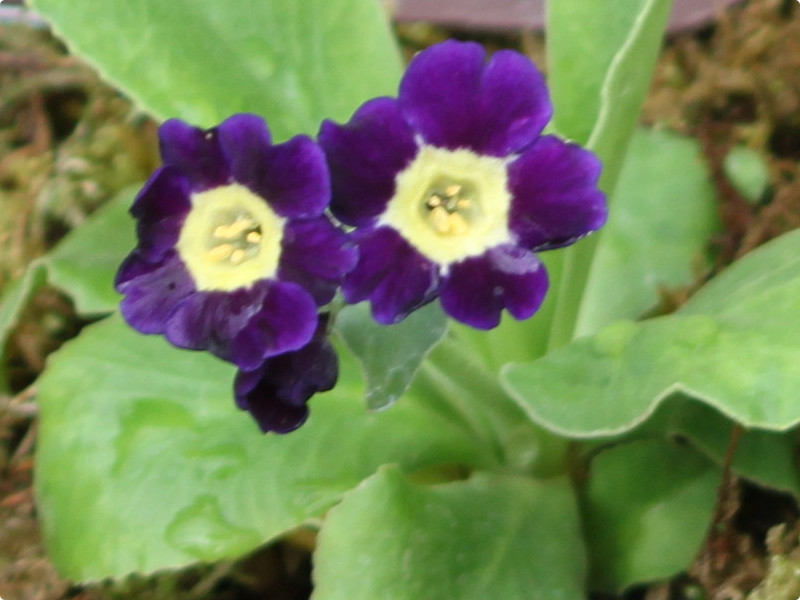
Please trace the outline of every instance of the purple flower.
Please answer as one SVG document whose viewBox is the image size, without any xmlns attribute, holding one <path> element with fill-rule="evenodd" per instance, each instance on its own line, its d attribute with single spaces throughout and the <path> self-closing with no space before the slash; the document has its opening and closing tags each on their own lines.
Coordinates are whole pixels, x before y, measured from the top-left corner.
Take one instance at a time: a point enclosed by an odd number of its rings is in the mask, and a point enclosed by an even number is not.
<svg viewBox="0 0 800 600">
<path fill-rule="evenodd" d="M 249 411 L 263 432 L 287 433 L 300 427 L 308 417 L 307 402 L 315 392 L 331 390 L 334 386 L 338 376 L 338 358 L 325 333 L 327 319 L 323 317 L 312 340 L 301 349 L 267 359 L 258 369 L 251 371 L 238 371 L 234 385 L 235 400 L 241 409 Z"/>
<path fill-rule="evenodd" d="M 159 130 L 163 165 L 153 175 L 137 197 L 131 211 L 137 222 L 139 245 L 127 258 L 117 274 L 116 289 L 125 296 L 120 309 L 130 325 L 144 334 L 162 334 L 177 347 L 208 351 L 245 369 L 256 369 L 269 357 L 303 348 L 311 339 L 317 327 L 317 308 L 331 300 L 344 274 L 355 265 L 357 251 L 324 214 L 330 200 L 330 183 L 323 153 L 309 137 L 301 136 L 273 146 L 265 121 L 254 115 L 242 114 L 231 117 L 215 128 L 205 131 L 174 119 L 164 123 Z"/>
<path fill-rule="evenodd" d="M 553 112 L 543 77 L 530 60 L 515 51 L 497 51 L 488 62 L 480 44 L 449 41 L 423 51 L 413 59 L 401 83 L 398 98 L 376 98 L 362 105 L 346 125 L 324 122 L 319 139 L 331 170 L 333 196 L 331 210 L 340 221 L 355 227 L 353 236 L 360 249 L 359 263 L 343 280 L 344 298 L 351 303 L 370 300 L 375 320 L 387 324 L 398 322 L 414 310 L 438 297 L 449 316 L 477 328 L 490 329 L 499 323 L 503 308 L 520 320 L 532 316 L 542 303 L 548 286 L 547 274 L 535 252 L 566 246 L 604 225 L 607 212 L 605 198 L 596 186 L 602 168 L 599 159 L 589 151 L 555 137 L 540 135 Z"/>
</svg>

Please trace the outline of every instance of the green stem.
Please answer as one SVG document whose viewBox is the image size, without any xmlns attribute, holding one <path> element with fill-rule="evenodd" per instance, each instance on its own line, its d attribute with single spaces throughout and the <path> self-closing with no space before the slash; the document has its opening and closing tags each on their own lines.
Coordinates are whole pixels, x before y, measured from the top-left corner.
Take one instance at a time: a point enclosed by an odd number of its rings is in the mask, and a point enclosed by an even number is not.
<svg viewBox="0 0 800 600">
<path fill-rule="evenodd" d="M 548 344 L 548 351 L 565 345 L 572 341 L 578 334 L 577 327 L 585 291 L 589 278 L 596 248 L 601 234 L 595 234 L 582 240 L 565 252 L 561 275 L 557 288 L 558 300 L 552 321 Z"/>
<path fill-rule="evenodd" d="M 538 476 L 547 476 L 564 473 L 567 467 L 568 441 L 534 424 L 504 391 L 497 376 L 479 356 L 466 340 L 451 333 L 437 347 L 424 364 L 421 373 L 427 379 L 430 390 L 455 413 L 492 454 L 492 463 L 499 469 Z"/>
</svg>

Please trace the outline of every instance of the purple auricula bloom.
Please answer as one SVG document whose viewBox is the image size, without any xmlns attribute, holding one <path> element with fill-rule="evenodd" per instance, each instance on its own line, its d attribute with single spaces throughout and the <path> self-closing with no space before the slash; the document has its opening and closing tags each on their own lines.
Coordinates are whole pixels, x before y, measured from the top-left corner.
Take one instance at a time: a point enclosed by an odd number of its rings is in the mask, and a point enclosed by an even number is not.
<svg viewBox="0 0 800 600">
<path fill-rule="evenodd" d="M 318 136 L 331 170 L 333 196 L 330 210 L 340 221 L 354 227 L 353 236 L 361 251 L 357 266 L 343 279 L 343 295 L 350 304 L 369 299 L 376 321 L 391 325 L 438 296 L 446 314 L 475 328 L 490 329 L 499 324 L 503 308 L 518 320 L 532 316 L 539 309 L 548 288 L 547 274 L 536 252 L 568 245 L 604 225 L 608 213 L 604 194 L 596 187 L 602 167 L 598 157 L 577 145 L 541 132 L 552 116 L 552 107 L 543 76 L 526 56 L 514 51 L 497 51 L 487 63 L 485 50 L 479 44 L 447 41 L 419 53 L 410 63 L 396 98 L 384 97 L 371 100 L 360 107 L 346 125 L 325 121 Z"/>
<path fill-rule="evenodd" d="M 159 130 L 162 163 L 135 199 L 131 212 L 137 220 L 138 245 L 119 268 L 115 287 L 123 296 L 121 312 L 131 326 L 145 334 L 163 334 L 176 347 L 208 351 L 246 370 L 258 368 L 269 357 L 303 348 L 313 337 L 317 324 L 317 309 L 331 300 L 344 274 L 355 264 L 357 251 L 347 237 L 325 214 L 330 198 L 330 181 L 323 153 L 310 138 L 301 135 L 274 146 L 265 121 L 256 115 L 239 114 L 206 131 L 177 120 L 167 120 Z"/>
<path fill-rule="evenodd" d="M 234 384 L 234 393 L 238 407 L 251 413 L 263 432 L 287 433 L 300 427 L 309 416 L 307 402 L 315 393 L 332 389 L 338 377 L 338 358 L 326 335 L 327 318 L 323 316 L 311 341 L 299 350 L 289 352 L 267 359 L 258 369 L 238 372 Z"/>
</svg>

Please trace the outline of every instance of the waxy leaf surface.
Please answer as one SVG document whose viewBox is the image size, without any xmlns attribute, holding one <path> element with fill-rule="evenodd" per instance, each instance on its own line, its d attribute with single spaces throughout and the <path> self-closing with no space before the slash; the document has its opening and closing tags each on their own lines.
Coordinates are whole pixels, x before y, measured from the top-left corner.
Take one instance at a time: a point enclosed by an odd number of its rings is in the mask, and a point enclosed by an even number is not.
<svg viewBox="0 0 800 600">
<path fill-rule="evenodd" d="M 367 383 L 366 401 L 369 408 L 375 410 L 385 408 L 396 402 L 409 386 L 421 363 L 436 343 L 440 341 L 447 331 L 447 321 L 437 301 L 413 313 L 401 323 L 389 326 L 379 324 L 371 317 L 369 305 L 365 303 L 346 307 L 337 315 L 336 328 L 353 354 L 362 366 Z"/>
<path fill-rule="evenodd" d="M 532 419 L 567 436 L 592 437 L 622 433 L 646 419 L 664 399 L 677 392 L 703 401 L 744 426 L 782 431 L 800 422 L 797 394 L 800 381 L 800 230 L 779 237 L 731 266 L 699 292 L 675 314 L 639 323 L 619 322 L 608 326 L 595 335 L 580 339 L 534 362 L 508 365 L 504 371 L 505 387 Z"/>
<path fill-rule="evenodd" d="M 659 304 L 661 290 L 688 285 L 708 266 L 705 246 L 718 227 L 717 208 L 714 189 L 698 143 L 694 140 L 665 131 L 640 129 L 634 135 L 614 195 L 613 207 L 596 249 L 577 327 L 578 332 L 593 331 L 616 320 L 637 318 Z"/>
<path fill-rule="evenodd" d="M 146 110 L 161 120 L 175 116 L 198 126 L 212 127 L 236 112 L 254 112 L 267 118 L 276 138 L 285 139 L 299 133 L 315 134 L 322 119 L 346 120 L 357 107 L 372 96 L 395 93 L 400 74 L 400 59 L 380 4 L 374 0 L 246 0 L 230 4 L 211 0 L 138 0 L 134 2 L 97 2 L 93 0 L 34 0 L 34 8 L 52 22 L 57 34 L 67 40 L 70 48 L 96 66 L 100 72 Z"/>
<path fill-rule="evenodd" d="M 395 600 L 429 600 L 437 599 L 482 600 L 489 598 L 508 600 L 584 600 L 585 559 L 576 504 L 570 485 L 564 478 L 545 482 L 501 474 L 477 474 L 468 480 L 427 487 L 410 482 L 398 469 L 384 469 L 351 492 L 330 513 L 322 531 L 315 559 L 315 600 L 373 600 L 380 597 Z"/>
<path fill-rule="evenodd" d="M 287 531 L 319 518 L 346 492 L 387 462 L 412 470 L 435 463 L 482 464 L 481 449 L 474 439 L 436 410 L 410 397 L 387 413 L 367 413 L 362 402 L 364 391 L 358 366 L 342 351 L 342 372 L 336 390 L 313 398 L 309 423 L 287 436 L 262 435 L 248 414 L 235 408 L 231 388 L 234 368 L 208 355 L 174 349 L 158 336 L 143 336 L 130 329 L 117 314 L 91 327 L 53 356 L 38 385 L 41 422 L 38 441 L 36 483 L 38 505 L 51 557 L 64 576 L 79 581 L 180 566 L 195 561 L 209 561 L 238 556 Z"/>
<path fill-rule="evenodd" d="M 636 583 L 666 579 L 687 568 L 703 543 L 713 514 L 720 477 L 720 470 L 691 448 L 660 441 L 644 441 L 618 445 L 602 452 L 592 460 L 582 502 L 591 567 L 591 585 L 593 589 L 617 593 Z"/>
</svg>

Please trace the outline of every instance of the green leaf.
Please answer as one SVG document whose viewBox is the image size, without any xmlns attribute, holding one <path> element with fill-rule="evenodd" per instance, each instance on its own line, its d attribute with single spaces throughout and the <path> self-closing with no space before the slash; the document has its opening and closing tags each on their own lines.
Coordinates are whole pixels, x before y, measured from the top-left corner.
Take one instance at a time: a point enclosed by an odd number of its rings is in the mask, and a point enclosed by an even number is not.
<svg viewBox="0 0 800 600">
<path fill-rule="evenodd" d="M 90 61 L 107 78 L 157 118 L 178 117 L 199 126 L 212 127 L 234 113 L 249 112 L 265 115 L 277 140 L 301 133 L 315 134 L 322 119 L 346 120 L 361 102 L 373 96 L 395 92 L 400 73 L 400 58 L 379 3 L 374 0 L 253 0 L 231 3 L 210 0 L 138 0 L 134 2 L 98 2 L 94 0 L 33 0 L 34 8 L 52 22 L 58 35 L 66 39 L 72 50 Z"/>
<path fill-rule="evenodd" d="M 593 332 L 617 319 L 636 318 L 658 304 L 659 289 L 690 284 L 709 264 L 704 252 L 710 236 L 718 229 L 718 216 L 714 189 L 700 151 L 699 145 L 695 140 L 665 131 L 640 129 L 634 134 L 614 196 L 613 208 L 596 250 L 582 305 L 576 333 Z"/>
<path fill-rule="evenodd" d="M 407 389 L 421 363 L 433 347 L 440 341 L 447 331 L 447 321 L 438 303 L 433 303 L 415 312 L 399 324 L 388 326 L 377 323 L 371 316 L 368 303 L 345 307 L 337 316 L 336 327 L 348 347 L 362 366 L 367 383 L 366 403 L 370 409 L 379 410 L 394 404 Z"/>
<path fill-rule="evenodd" d="M 633 584 L 668 578 L 685 569 L 700 549 L 710 524 L 720 480 L 720 471 L 690 448 L 658 441 L 647 441 L 619 445 L 601 453 L 592 461 L 588 481 L 583 496 L 583 513 L 590 558 L 592 588 L 617 594 Z"/>
<path fill-rule="evenodd" d="M 197 560 L 210 561 L 240 555 L 285 532 L 321 517 L 343 494 L 389 461 L 411 471 L 435 464 L 482 464 L 483 447 L 439 411 L 411 396 L 386 413 L 367 413 L 361 401 L 364 391 L 357 366 L 346 352 L 341 354 L 342 372 L 336 390 L 312 398 L 310 422 L 289 435 L 262 435 L 249 415 L 235 408 L 231 390 L 234 368 L 208 355 L 171 348 L 160 336 L 143 336 L 131 331 L 117 315 L 88 328 L 54 355 L 38 384 L 41 413 L 36 479 L 37 499 L 50 555 L 62 574 L 70 579 L 85 580 L 177 567 Z"/>
<path fill-rule="evenodd" d="M 136 245 L 134 221 L 128 212 L 139 187 L 127 189 L 101 208 L 81 227 L 73 231 L 41 261 L 47 270 L 49 283 L 61 289 L 70 296 L 78 313 L 87 316 L 96 316 L 115 311 L 121 297 L 114 289 L 114 278 L 122 261 Z"/>
<path fill-rule="evenodd" d="M 506 388 L 532 419 L 568 436 L 591 437 L 622 433 L 646 419 L 661 401 L 677 391 L 703 401 L 744 426 L 782 431 L 800 422 L 800 409 L 796 395 L 800 385 L 800 287 L 800 230 L 776 239 L 737 262 L 710 283 L 674 315 L 640 323 L 620 322 L 610 325 L 592 337 L 582 338 L 532 363 L 506 366 L 503 377 Z"/>
<path fill-rule="evenodd" d="M 591 0 L 560 0 L 547 2 L 547 40 L 549 81 L 554 102 L 557 108 L 554 119 L 556 128 L 560 133 L 581 143 L 587 142 L 601 113 L 609 102 L 617 99 L 609 97 L 609 71 L 617 70 L 617 92 L 622 92 L 619 79 L 626 77 L 629 90 L 642 86 L 646 91 L 650 79 L 653 62 L 647 65 L 647 59 L 655 57 L 651 51 L 645 56 L 630 52 L 639 40 L 657 49 L 671 2 L 662 0 L 623 0 L 608 4 L 599 9 L 597 3 Z M 633 63 L 639 61 L 646 64 L 644 81 L 639 81 L 623 72 L 628 68 L 633 75 Z M 651 26 L 646 21 L 655 9 L 663 18 Z M 638 115 L 639 106 L 632 111 Z"/>
<path fill-rule="evenodd" d="M 113 288 L 114 275 L 123 259 L 135 245 L 135 235 L 131 217 L 127 214 L 136 190 L 130 187 L 93 214 L 83 227 L 70 232 L 50 253 L 30 263 L 24 276 L 8 287 L 0 300 L 0 390 L 6 383 L 2 370 L 2 350 L 23 309 L 33 295 L 46 284 L 56 286 L 70 296 L 77 312 L 83 316 L 94 317 L 114 311 L 120 298 Z"/>
<path fill-rule="evenodd" d="M 660 438 L 676 438 L 686 440 L 720 467 L 725 464 L 734 433 L 735 423 L 708 405 L 688 397 L 677 395 L 661 405 L 647 421 L 627 434 L 625 439 Z M 800 496 L 800 472 L 797 467 L 797 436 L 794 430 L 783 433 L 754 429 L 743 429 L 740 434 L 731 465 L 734 473 L 766 487 Z M 613 444 L 619 443 L 620 439 L 616 437 L 609 441 Z"/>
<path fill-rule="evenodd" d="M 763 155 L 754 149 L 744 146 L 734 146 L 725 157 L 724 164 L 724 172 L 738 191 L 748 200 L 753 203 L 757 203 L 762 199 L 770 180 L 769 168 Z"/>
<path fill-rule="evenodd" d="M 477 474 L 472 479 L 428 487 L 409 482 L 397 469 L 384 469 L 347 495 L 340 505 L 332 510 L 320 534 L 314 573 L 316 585 L 314 600 L 373 600 L 380 597 L 395 600 L 440 600 L 448 597 L 463 600 L 494 598 L 506 600 L 584 600 L 585 559 L 574 496 L 567 481 L 561 479 L 544 482 L 509 475 Z"/>
<path fill-rule="evenodd" d="M 671 4 L 671 0 L 624 0 L 598 10 L 597 4 L 589 0 L 560 0 L 549 4 L 549 50 L 564 53 L 555 57 L 551 70 L 556 111 L 566 123 L 583 121 L 576 113 L 587 110 L 591 117 L 592 129 L 587 144 L 603 161 L 604 169 L 599 186 L 612 198 L 629 141 L 637 122 L 640 109 L 649 87 Z M 596 247 L 602 235 L 596 234 L 579 242 L 565 251 L 564 264 L 557 286 L 558 304 L 552 322 L 548 348 L 558 348 L 576 337 L 584 293 L 593 263 Z M 599 52 L 600 57 L 607 55 L 610 47 L 616 48 L 607 69 L 594 63 L 595 48 L 606 48 Z M 585 131 L 566 129 L 565 134 L 584 142 Z M 557 75 L 563 68 L 566 75 L 573 71 L 561 90 Z M 584 22 L 591 23 L 587 40 L 587 32 L 569 30 Z M 592 111 L 592 103 L 599 90 L 600 96 L 599 112 Z M 584 81 L 589 84 L 590 89 L 583 89 Z M 608 32 L 615 32 L 617 36 L 611 37 Z M 597 87 L 602 76 L 602 88 Z"/>
</svg>

